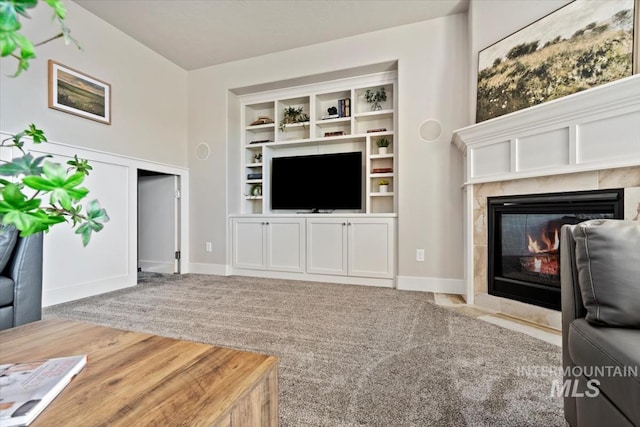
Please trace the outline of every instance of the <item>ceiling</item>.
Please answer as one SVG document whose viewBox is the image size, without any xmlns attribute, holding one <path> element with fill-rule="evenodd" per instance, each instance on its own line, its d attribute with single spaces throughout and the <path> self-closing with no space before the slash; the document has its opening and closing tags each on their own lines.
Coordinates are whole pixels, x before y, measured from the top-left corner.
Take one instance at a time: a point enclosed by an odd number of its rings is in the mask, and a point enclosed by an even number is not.
<svg viewBox="0 0 640 427">
<path fill-rule="evenodd" d="M 186 70 L 190 70 L 314 44 L 462 12 L 468 9 L 468 0 L 74 0 L 81 6 Z"/>
</svg>

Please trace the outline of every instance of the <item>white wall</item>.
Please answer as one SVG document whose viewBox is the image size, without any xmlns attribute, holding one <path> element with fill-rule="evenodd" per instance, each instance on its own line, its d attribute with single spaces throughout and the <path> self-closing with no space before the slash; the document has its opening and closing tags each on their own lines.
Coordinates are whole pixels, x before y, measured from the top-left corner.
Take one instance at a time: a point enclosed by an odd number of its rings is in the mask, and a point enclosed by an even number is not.
<svg viewBox="0 0 640 427">
<path fill-rule="evenodd" d="M 469 123 L 475 123 L 476 90 L 477 86 L 478 60 L 478 53 L 482 50 L 572 1 L 568 0 L 470 0 L 468 15 L 469 41 L 469 63 L 470 67 L 469 82 Z"/>
<path fill-rule="evenodd" d="M 190 206 L 191 240 L 191 260 L 198 264 L 201 271 L 223 271 L 227 260 L 227 237 L 226 216 L 236 209 L 227 199 L 238 200 L 227 192 L 238 190 L 226 184 L 229 164 L 227 144 L 239 144 L 239 139 L 228 137 L 239 132 L 226 126 L 230 116 L 226 106 L 238 104 L 228 90 L 397 60 L 399 78 L 398 101 L 400 157 L 399 162 L 399 266 L 400 282 L 411 283 L 411 287 L 420 288 L 441 285 L 450 290 L 462 284 L 462 156 L 450 143 L 452 130 L 466 125 L 468 66 L 466 15 L 461 14 L 424 22 L 385 30 L 189 72 L 188 159 L 192 181 L 192 202 Z M 431 117 L 442 122 L 443 134 L 436 142 L 426 143 L 417 136 L 420 124 Z M 195 147 L 204 141 L 212 147 L 212 155 L 206 160 L 198 160 L 195 155 Z M 414 262 L 416 248 L 426 248 L 426 262 Z M 205 241 L 214 241 L 214 252 L 205 253 Z M 234 120 L 233 127 L 241 126 Z"/>
<path fill-rule="evenodd" d="M 3 58 L 0 82 L 0 130 L 16 133 L 32 122 L 45 131 L 49 139 L 71 145 L 186 167 L 186 154 L 187 72 L 152 51 L 74 3 L 65 1 L 68 13 L 66 21 L 72 35 L 83 47 L 82 52 L 73 46 L 66 46 L 61 39 L 36 48 L 37 59 L 31 61 L 30 69 L 17 78 L 7 77 L 15 72 L 15 60 Z M 111 84 L 112 90 L 112 125 L 107 125 L 47 108 L 47 62 L 49 58 Z M 24 34 L 35 42 L 44 40 L 59 32 L 59 27 L 51 21 L 51 9 L 42 1 L 29 13 L 33 19 L 23 19 Z"/>
<path fill-rule="evenodd" d="M 184 174 L 183 194 L 195 193 L 183 222 L 193 224 L 190 234 L 183 237 L 183 259 L 190 250 L 193 263 L 200 271 L 224 273 L 228 257 L 227 214 L 232 213 L 239 199 L 228 179 L 230 161 L 227 144 L 237 143 L 238 128 L 227 128 L 228 121 L 236 122 L 239 114 L 228 106 L 239 106 L 233 89 L 398 60 L 399 68 L 399 140 L 401 145 L 399 203 L 399 271 L 401 288 L 457 290 L 462 278 L 462 157 L 449 142 L 452 131 L 473 122 L 478 51 L 569 2 L 565 0 L 471 0 L 469 13 L 442 18 L 203 69 L 187 73 L 70 1 L 66 2 L 69 28 L 85 49 L 81 52 L 58 41 L 40 47 L 29 71 L 15 79 L 6 76 L 15 70 L 11 60 L 2 60 L 0 74 L 0 131 L 16 132 L 32 121 L 45 130 L 50 139 L 72 146 L 63 153 L 79 152 L 99 163 L 94 179 L 104 175 L 114 182 L 92 184 L 100 198 L 119 208 L 110 210 L 112 235 L 98 240 L 115 238 L 119 243 L 108 253 L 92 249 L 81 253 L 99 263 L 107 257 L 112 265 L 100 274 L 109 280 L 127 270 L 126 285 L 134 284 L 131 261 L 135 255 L 135 218 L 131 169 L 137 167 Z M 110 83 L 113 91 L 112 126 L 105 125 L 47 108 L 47 59 L 53 59 Z M 80 285 L 97 280 L 96 273 L 87 278 L 61 268 L 49 272 L 52 282 L 46 287 L 53 303 L 69 297 Z M 50 21 L 50 8 L 40 5 L 25 22 L 25 33 L 34 40 L 44 40 L 59 31 Z M 443 134 L 436 142 L 424 143 L 418 136 L 419 125 L 432 117 L 442 122 Z M 66 248 L 69 236 L 52 238 L 67 231 L 63 229 L 50 233 L 46 257 L 50 266 L 56 264 L 50 252 Z M 195 158 L 195 147 L 203 141 L 211 146 L 211 155 L 203 161 Z M 414 262 L 416 248 L 427 249 L 424 263 Z M 82 287 L 82 295 L 104 291 L 106 286 Z M 127 252 L 127 266 L 120 261 L 114 250 Z M 214 241 L 214 252 L 205 252 L 205 241 Z M 119 191 L 126 191 L 128 204 L 121 205 Z M 116 213 L 123 205 L 127 208 L 120 219 Z M 116 154 L 105 158 L 95 150 Z M 58 292 L 59 284 L 70 292 Z M 184 166 L 192 168 L 187 176 Z"/>
<path fill-rule="evenodd" d="M 20 131 L 32 122 L 45 131 L 51 143 L 37 146 L 38 152 L 55 154 L 58 160 L 64 161 L 76 154 L 91 161 L 94 170 L 85 182 L 91 192 L 86 200 L 99 199 L 111 218 L 102 232 L 94 235 L 88 248 L 83 248 L 79 237 L 62 224 L 45 236 L 44 259 L 43 306 L 55 304 L 136 284 L 137 205 L 136 194 L 136 168 L 181 175 L 183 184 L 188 185 L 188 174 L 186 170 L 187 98 L 187 72 L 178 67 L 75 4 L 67 1 L 68 16 L 67 23 L 74 37 L 80 41 L 85 51 L 78 51 L 74 46 L 67 46 L 60 40 L 39 47 L 28 71 L 17 78 L 7 77 L 15 72 L 15 61 L 2 58 L 0 74 L 0 132 L 13 133 Z M 112 125 L 103 124 L 47 108 L 47 59 L 52 59 L 112 84 Z M 29 12 L 33 19 L 25 20 L 24 33 L 34 41 L 45 40 L 60 31 L 51 21 L 51 10 L 41 1 L 35 10 Z M 183 209 L 187 209 L 188 189 L 183 194 Z M 188 218 L 182 224 L 184 230 L 188 229 Z M 3 159 L 11 154 L 3 149 Z M 188 260 L 188 247 L 182 254 Z"/>
<path fill-rule="evenodd" d="M 180 180 L 186 187 L 181 193 L 181 209 L 186 211 L 189 201 L 188 181 L 189 177 L 187 169 L 79 148 L 53 142 L 35 145 L 27 141 L 27 149 L 35 155 L 52 155 L 55 162 L 64 163 L 75 154 L 90 161 L 93 169 L 83 184 L 91 190 L 85 202 L 96 199 L 106 208 L 110 219 L 101 232 L 93 234 L 89 246 L 83 247 L 79 236 L 74 234 L 70 226 L 62 223 L 51 229 L 44 239 L 43 284 L 43 307 L 135 285 L 137 280 L 137 169 L 152 170 L 167 174 L 180 176 Z M 17 150 L 2 149 L 0 153 L 3 161 L 21 155 Z M 189 230 L 188 218 L 182 217 L 180 221 L 182 230 Z M 181 238 L 181 247 L 185 248 L 188 244 L 186 234 Z M 188 250 L 182 250 L 184 262 L 188 262 L 189 255 Z M 10 135 L 0 132 L 0 137 L 5 138 Z"/>
</svg>

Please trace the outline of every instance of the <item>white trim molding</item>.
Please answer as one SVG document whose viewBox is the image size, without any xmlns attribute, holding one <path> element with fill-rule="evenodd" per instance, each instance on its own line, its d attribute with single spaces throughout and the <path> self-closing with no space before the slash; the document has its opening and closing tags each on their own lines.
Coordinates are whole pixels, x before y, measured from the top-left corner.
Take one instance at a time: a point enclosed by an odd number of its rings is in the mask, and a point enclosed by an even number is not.
<svg viewBox="0 0 640 427">
<path fill-rule="evenodd" d="M 470 184 L 553 175 L 640 165 L 640 75 L 634 75 L 620 80 L 454 131 L 452 141 L 466 156 L 465 183 Z"/>
<path fill-rule="evenodd" d="M 466 296 L 465 287 L 465 283 L 463 279 L 456 279 L 440 278 L 407 276 L 397 276 L 397 289 L 403 290 L 442 293 L 453 294 L 457 294 Z"/>
<path fill-rule="evenodd" d="M 199 263 L 195 263 L 191 262 L 193 263 L 188 264 L 188 273 L 197 274 L 215 275 L 222 276 L 226 276 L 230 275 L 227 266 L 222 264 Z"/>
</svg>

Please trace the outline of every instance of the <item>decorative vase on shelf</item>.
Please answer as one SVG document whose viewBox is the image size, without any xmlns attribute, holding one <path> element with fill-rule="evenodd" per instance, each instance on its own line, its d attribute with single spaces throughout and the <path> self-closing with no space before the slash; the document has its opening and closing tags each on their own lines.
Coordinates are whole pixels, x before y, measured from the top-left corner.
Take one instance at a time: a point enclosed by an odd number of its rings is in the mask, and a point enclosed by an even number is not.
<svg viewBox="0 0 640 427">
<path fill-rule="evenodd" d="M 378 154 L 387 154 L 387 149 L 389 149 L 385 146 L 386 147 L 378 147 Z"/>
<path fill-rule="evenodd" d="M 382 193 L 387 193 L 388 191 L 388 185 L 379 185 L 379 192 Z"/>
</svg>

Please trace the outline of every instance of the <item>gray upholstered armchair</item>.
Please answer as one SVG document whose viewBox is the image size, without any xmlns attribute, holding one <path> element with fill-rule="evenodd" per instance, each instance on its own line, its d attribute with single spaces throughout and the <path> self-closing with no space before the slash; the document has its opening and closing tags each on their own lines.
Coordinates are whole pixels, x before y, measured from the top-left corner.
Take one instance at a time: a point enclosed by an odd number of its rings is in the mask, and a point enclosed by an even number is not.
<svg viewBox="0 0 640 427">
<path fill-rule="evenodd" d="M 562 228 L 561 245 L 561 275 L 563 367 L 565 372 L 564 409 L 566 419 L 572 427 L 603 426 L 640 426 L 640 223 L 633 221 L 611 220 L 592 220 L 575 225 L 566 225 Z"/>
<path fill-rule="evenodd" d="M 2 272 L 0 276 L 0 330 L 3 330 L 41 319 L 42 309 L 42 273 L 43 251 L 43 234 L 40 233 L 23 238 L 19 237 L 16 231 L 5 228 L 0 231 L 0 268 Z"/>
</svg>

